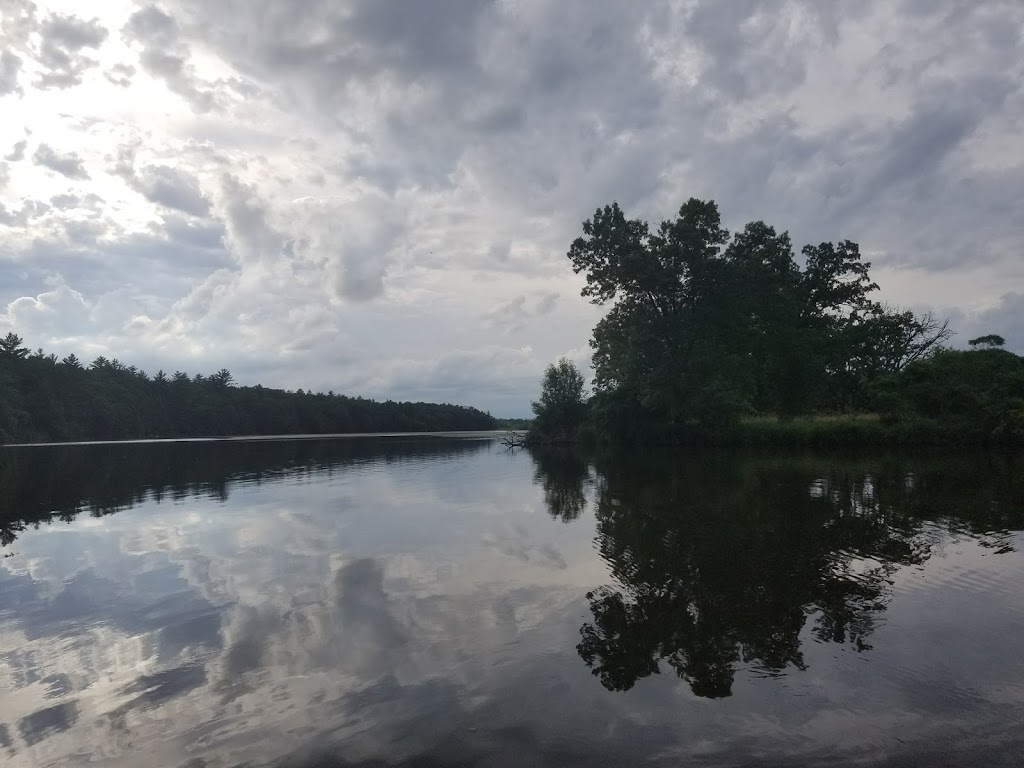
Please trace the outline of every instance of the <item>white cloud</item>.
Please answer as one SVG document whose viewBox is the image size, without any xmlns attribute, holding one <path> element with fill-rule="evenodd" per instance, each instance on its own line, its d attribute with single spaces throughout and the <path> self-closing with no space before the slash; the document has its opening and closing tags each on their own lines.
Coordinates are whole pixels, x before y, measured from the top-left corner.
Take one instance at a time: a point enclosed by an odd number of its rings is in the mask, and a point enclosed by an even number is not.
<svg viewBox="0 0 1024 768">
<path fill-rule="evenodd" d="M 50 289 L 33 296 L 20 297 L 10 302 L 0 317 L 0 328 L 4 328 L 5 332 L 12 329 L 34 339 L 46 339 L 70 325 L 84 330 L 91 322 L 91 307 L 82 295 L 70 287 L 59 277 L 52 277 L 48 280 Z"/>
</svg>

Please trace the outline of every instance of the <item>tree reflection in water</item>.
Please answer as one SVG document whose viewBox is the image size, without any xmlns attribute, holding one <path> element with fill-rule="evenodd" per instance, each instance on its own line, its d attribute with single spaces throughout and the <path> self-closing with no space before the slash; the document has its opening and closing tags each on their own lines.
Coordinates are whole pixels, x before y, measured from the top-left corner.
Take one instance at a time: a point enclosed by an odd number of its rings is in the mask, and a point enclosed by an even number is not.
<svg viewBox="0 0 1024 768">
<path fill-rule="evenodd" d="M 588 593 L 592 619 L 582 627 L 577 652 L 608 690 L 625 691 L 667 664 L 699 697 L 718 698 L 730 696 L 737 668 L 743 663 L 759 674 L 776 675 L 806 667 L 801 646 L 805 626 L 817 641 L 841 644 L 854 651 L 871 650 L 870 637 L 888 603 L 893 572 L 925 562 L 935 545 L 954 535 L 968 535 L 997 550 L 1006 550 L 1007 530 L 1024 528 L 1019 504 L 1024 488 L 1013 459 L 981 455 L 975 459 L 872 460 L 768 459 L 735 455 L 698 456 L 663 453 L 644 455 L 600 454 L 593 458 L 598 483 L 595 503 L 596 543 L 615 581 Z M 586 457 L 535 453 L 536 474 L 553 517 L 575 519 L 584 508 L 583 482 L 589 477 Z"/>
<path fill-rule="evenodd" d="M 569 447 L 553 446 L 539 446 L 530 448 L 530 453 L 535 465 L 534 482 L 542 486 L 547 511 L 555 518 L 567 522 L 575 521 L 586 508 L 586 497 L 584 488 L 590 478 L 590 467 L 586 457 L 580 452 Z"/>
<path fill-rule="evenodd" d="M 337 439 L 325 438 L 176 442 L 76 444 L 0 448 L 0 556 L 4 556 L 27 526 L 73 521 L 81 514 L 100 517 L 129 509 L 147 500 L 161 501 L 203 497 L 226 502 L 233 487 L 294 478 L 328 475 L 349 465 L 379 462 L 425 461 L 487 450 L 488 441 L 410 435 L 384 441 L 368 435 Z"/>
</svg>

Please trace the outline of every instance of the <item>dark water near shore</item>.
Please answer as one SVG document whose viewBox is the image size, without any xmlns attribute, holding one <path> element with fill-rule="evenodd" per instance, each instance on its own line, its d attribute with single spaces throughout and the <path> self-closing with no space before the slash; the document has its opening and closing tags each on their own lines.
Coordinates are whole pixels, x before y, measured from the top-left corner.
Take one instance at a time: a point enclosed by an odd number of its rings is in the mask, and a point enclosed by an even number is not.
<svg viewBox="0 0 1024 768">
<path fill-rule="evenodd" d="M 934 455 L 717 453 L 508 453 L 492 438 L 466 435 L 211 443 L 55 446 L 0 449 L 0 761 L 5 766 L 288 766 L 615 766 L 1020 765 L 1024 742 L 1024 457 L 995 454 Z"/>
</svg>

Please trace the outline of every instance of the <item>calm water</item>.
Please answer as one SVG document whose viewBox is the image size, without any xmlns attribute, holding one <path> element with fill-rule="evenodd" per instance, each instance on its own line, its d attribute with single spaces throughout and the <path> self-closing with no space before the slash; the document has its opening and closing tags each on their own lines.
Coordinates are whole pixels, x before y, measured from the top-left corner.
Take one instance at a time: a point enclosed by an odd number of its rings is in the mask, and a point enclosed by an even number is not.
<svg viewBox="0 0 1024 768">
<path fill-rule="evenodd" d="M 595 455 L 507 453 L 492 437 L 353 438 L 270 442 L 104 445 L 0 449 L 0 760 L 4 766 L 285 766 L 447 766 L 1018 765 L 1024 752 L 1024 457 L 984 454 L 951 456 L 714 454 Z"/>
</svg>

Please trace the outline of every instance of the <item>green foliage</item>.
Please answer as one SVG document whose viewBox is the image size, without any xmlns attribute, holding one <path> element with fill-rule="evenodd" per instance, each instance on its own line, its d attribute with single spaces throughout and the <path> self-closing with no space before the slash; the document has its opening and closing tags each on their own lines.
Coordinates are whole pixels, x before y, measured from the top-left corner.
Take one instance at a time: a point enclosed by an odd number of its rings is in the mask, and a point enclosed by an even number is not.
<svg viewBox="0 0 1024 768">
<path fill-rule="evenodd" d="M 14 385 L 14 380 L 4 369 L 2 361 L 0 363 L 0 442 L 8 440 L 18 432 L 18 428 L 24 417 L 20 407 L 20 396 Z"/>
<path fill-rule="evenodd" d="M 947 324 L 929 315 L 919 316 L 874 302 L 869 295 L 877 288 L 855 242 L 846 241 L 804 247 L 804 268 L 797 264 L 789 235 L 757 220 L 729 237 L 714 202 L 689 199 L 673 221 L 663 221 L 654 233 L 645 221 L 627 218 L 617 203 L 597 210 L 567 253 L 575 272 L 584 274 L 587 283 L 582 293 L 594 303 L 611 305 L 595 328 L 592 341 L 595 384 L 594 420 L 618 438 L 641 422 L 672 426 L 697 424 L 726 429 L 755 414 L 776 414 L 786 418 L 822 410 L 857 410 L 866 406 L 870 382 L 933 354 L 950 334 Z"/>
<path fill-rule="evenodd" d="M 535 417 L 531 430 L 532 438 L 550 441 L 570 440 L 576 437 L 586 415 L 586 404 L 584 394 L 585 378 L 573 362 L 563 357 L 558 362 L 551 364 L 546 368 L 542 381 L 542 390 L 539 400 L 532 403 L 532 407 Z"/>
<path fill-rule="evenodd" d="M 958 432 L 999 441 L 1019 441 L 1024 438 L 1024 432 L 1021 428 L 1024 415 L 1024 358 L 998 348 L 984 348 L 970 351 L 943 350 L 928 359 L 909 364 L 900 374 L 879 380 L 874 389 L 874 399 L 879 411 L 890 422 L 929 419 L 952 425 Z"/>
<path fill-rule="evenodd" d="M 59 360 L 54 355 L 28 354 L 19 337 L 12 334 L 0 340 L 0 442 L 21 442 L 191 437 L 266 434 L 308 434 L 413 431 L 487 430 L 496 427 L 493 417 L 476 409 L 447 404 L 382 402 L 333 394 L 291 393 L 259 386 L 239 388 L 227 368 L 207 376 L 176 372 L 169 378 L 162 370 L 151 378 L 135 367 L 100 356 L 85 368 L 74 354 Z"/>
<path fill-rule="evenodd" d="M 1005 340 L 1002 336 L 995 334 L 989 334 L 967 341 L 972 348 L 980 347 L 984 349 L 989 348 L 1002 348 L 1005 344 Z"/>
<path fill-rule="evenodd" d="M 533 419 L 521 418 L 496 418 L 494 419 L 495 425 L 494 429 L 511 430 L 528 430 L 533 424 Z"/>
<path fill-rule="evenodd" d="M 22 338 L 10 331 L 4 338 L 0 339 L 0 359 L 22 359 L 28 356 L 28 349 L 22 346 L 23 342 Z"/>
</svg>

